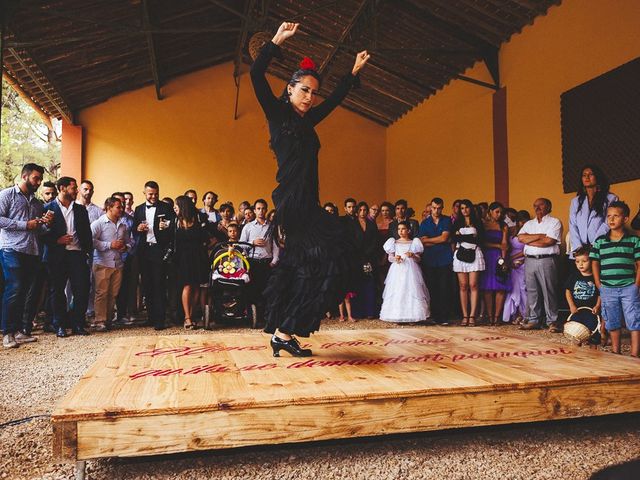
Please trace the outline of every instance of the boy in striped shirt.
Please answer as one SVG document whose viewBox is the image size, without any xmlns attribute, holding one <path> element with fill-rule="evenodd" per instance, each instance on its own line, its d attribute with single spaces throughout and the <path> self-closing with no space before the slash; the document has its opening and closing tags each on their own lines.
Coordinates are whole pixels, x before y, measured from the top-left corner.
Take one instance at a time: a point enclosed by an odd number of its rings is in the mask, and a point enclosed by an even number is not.
<svg viewBox="0 0 640 480">
<path fill-rule="evenodd" d="M 593 262 L 592 268 L 595 282 L 600 292 L 602 300 L 602 313 L 611 336 L 613 353 L 620 353 L 622 315 L 631 334 L 631 356 L 640 357 L 640 238 L 624 229 L 629 218 L 630 210 L 627 204 L 621 201 L 611 202 L 607 210 L 607 223 L 610 229 L 608 233 L 597 238 L 594 243 L 590 255 Z"/>
</svg>

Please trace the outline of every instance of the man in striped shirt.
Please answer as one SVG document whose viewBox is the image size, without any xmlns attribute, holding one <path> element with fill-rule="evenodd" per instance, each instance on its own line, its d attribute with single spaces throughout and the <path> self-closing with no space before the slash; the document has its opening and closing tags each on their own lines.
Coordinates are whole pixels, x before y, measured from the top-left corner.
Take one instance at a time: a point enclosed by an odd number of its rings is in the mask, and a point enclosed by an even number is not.
<svg viewBox="0 0 640 480">
<path fill-rule="evenodd" d="M 627 328 L 631 334 L 631 356 L 640 357 L 640 237 L 632 234 L 625 230 L 625 225 L 629 220 L 630 210 L 626 202 L 616 201 L 610 204 L 607 210 L 607 223 L 610 229 L 609 233 L 596 238 L 589 257 L 593 260 L 593 272 L 596 285 L 599 288 L 602 300 L 602 313 L 611 336 L 613 353 L 620 353 L 622 318 L 623 314 Z"/>
</svg>

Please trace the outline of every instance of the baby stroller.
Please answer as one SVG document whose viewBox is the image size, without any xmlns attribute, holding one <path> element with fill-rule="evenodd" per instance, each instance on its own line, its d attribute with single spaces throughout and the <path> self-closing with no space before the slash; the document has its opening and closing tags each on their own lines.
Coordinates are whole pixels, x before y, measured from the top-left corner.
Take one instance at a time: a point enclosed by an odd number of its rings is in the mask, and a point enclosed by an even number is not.
<svg viewBox="0 0 640 480">
<path fill-rule="evenodd" d="M 212 253 L 212 266 L 210 280 L 210 304 L 205 315 L 205 328 L 210 329 L 211 320 L 215 323 L 227 324 L 231 322 L 242 322 L 249 321 L 252 328 L 257 328 L 258 319 L 255 305 L 249 302 L 249 289 L 248 284 L 250 280 L 249 274 L 250 266 L 248 260 L 253 254 L 254 245 L 244 242 L 225 242 L 217 244 Z"/>
</svg>

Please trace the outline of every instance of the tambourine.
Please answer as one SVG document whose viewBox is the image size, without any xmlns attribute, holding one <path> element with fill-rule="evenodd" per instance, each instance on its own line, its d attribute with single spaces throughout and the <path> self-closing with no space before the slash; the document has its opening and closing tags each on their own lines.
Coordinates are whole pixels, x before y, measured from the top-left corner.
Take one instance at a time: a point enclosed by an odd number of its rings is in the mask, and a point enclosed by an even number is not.
<svg viewBox="0 0 640 480">
<path fill-rule="evenodd" d="M 593 313 L 592 308 L 588 307 L 579 307 L 576 312 L 575 312 L 569 316 L 564 326 L 564 335 L 576 343 L 584 343 L 600 330 L 601 323 L 601 319 L 599 315 Z"/>
</svg>

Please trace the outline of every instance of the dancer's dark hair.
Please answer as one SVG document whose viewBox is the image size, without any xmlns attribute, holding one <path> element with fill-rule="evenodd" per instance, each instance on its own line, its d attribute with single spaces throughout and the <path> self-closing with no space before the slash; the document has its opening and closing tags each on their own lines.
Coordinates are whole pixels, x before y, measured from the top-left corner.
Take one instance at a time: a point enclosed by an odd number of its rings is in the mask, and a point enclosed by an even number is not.
<svg viewBox="0 0 640 480">
<path fill-rule="evenodd" d="M 300 68 L 293 73 L 290 79 L 284 89 L 281 100 L 289 104 L 289 100 L 288 85 L 293 87 L 302 80 L 303 77 L 307 76 L 311 76 L 318 81 L 319 87 L 322 83 L 322 79 L 316 68 L 315 64 L 310 58 L 306 57 L 300 62 Z"/>
<path fill-rule="evenodd" d="M 597 165 L 587 164 L 580 169 L 580 176 L 577 193 L 578 201 L 578 211 L 580 211 L 587 195 L 582 180 L 582 175 L 586 169 L 591 169 L 595 176 L 596 177 L 597 185 L 596 193 L 593 200 L 592 208 L 598 216 L 603 217 L 606 215 L 606 210 L 608 203 L 608 197 L 610 185 L 609 181 L 605 173 Z"/>
</svg>

